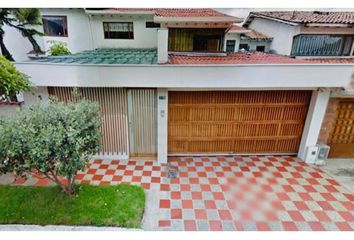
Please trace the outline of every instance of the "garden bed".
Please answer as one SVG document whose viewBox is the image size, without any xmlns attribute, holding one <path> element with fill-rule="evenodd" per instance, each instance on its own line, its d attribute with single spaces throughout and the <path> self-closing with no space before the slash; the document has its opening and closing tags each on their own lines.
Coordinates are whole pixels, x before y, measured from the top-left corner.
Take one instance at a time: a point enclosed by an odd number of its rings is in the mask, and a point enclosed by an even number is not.
<svg viewBox="0 0 354 240">
<path fill-rule="evenodd" d="M 106 186 L 101 186 L 79 185 L 79 194 L 69 197 L 63 194 L 59 187 L 10 186 L 0 186 L 0 224 L 25 224 L 48 225 L 81 225 L 112 226 L 134 228 L 140 227 L 145 205 L 145 196 L 144 191 L 141 187 L 128 185 Z"/>
</svg>

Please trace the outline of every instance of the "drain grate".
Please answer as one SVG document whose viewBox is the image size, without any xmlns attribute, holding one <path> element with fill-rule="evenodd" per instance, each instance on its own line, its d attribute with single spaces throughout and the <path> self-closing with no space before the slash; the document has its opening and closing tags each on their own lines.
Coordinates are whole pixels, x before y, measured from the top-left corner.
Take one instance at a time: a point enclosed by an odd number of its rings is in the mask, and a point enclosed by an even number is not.
<svg viewBox="0 0 354 240">
<path fill-rule="evenodd" d="M 178 167 L 174 166 L 168 165 L 167 170 L 167 177 L 171 179 L 173 178 L 177 178 L 178 174 Z"/>
</svg>

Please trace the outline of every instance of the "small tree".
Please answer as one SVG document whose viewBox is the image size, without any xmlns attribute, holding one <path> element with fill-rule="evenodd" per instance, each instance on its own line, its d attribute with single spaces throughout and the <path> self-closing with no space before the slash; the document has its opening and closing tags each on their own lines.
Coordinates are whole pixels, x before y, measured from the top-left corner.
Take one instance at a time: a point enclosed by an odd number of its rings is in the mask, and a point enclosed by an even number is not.
<svg viewBox="0 0 354 240">
<path fill-rule="evenodd" d="M 16 93 L 17 94 L 21 92 L 29 90 L 30 86 L 29 77 L 24 74 L 18 71 L 14 65 L 8 60 L 3 56 L 0 55 L 0 101 L 17 101 Z"/>
<path fill-rule="evenodd" d="M 52 44 L 49 49 L 48 51 L 51 56 L 55 56 L 66 55 L 71 54 L 67 46 L 67 43 L 60 41 L 51 40 L 53 41 L 47 41 Z"/>
<path fill-rule="evenodd" d="M 47 106 L 42 106 L 38 104 L 17 113 L 16 115 L 2 119 L 0 125 L 0 173 L 14 172 L 18 177 L 26 177 L 30 174 L 40 174 L 51 180 L 60 186 L 65 193 L 69 195 L 73 194 L 75 189 L 75 178 L 79 170 L 84 170 L 90 157 L 98 152 L 100 148 L 100 137 L 101 133 L 99 129 L 101 122 L 99 115 L 99 107 L 97 103 L 90 102 L 86 100 L 81 100 L 76 103 L 69 101 L 66 105 L 55 101 L 50 102 Z M 67 181 L 61 181 L 62 176 Z"/>
<path fill-rule="evenodd" d="M 6 47 L 4 42 L 4 38 L 5 32 L 3 26 L 7 25 L 20 31 L 23 36 L 28 39 L 34 49 L 29 53 L 40 54 L 44 53 L 35 39 L 34 36 L 38 35 L 39 36 L 43 36 L 43 33 L 35 29 L 35 27 L 42 25 L 40 14 L 40 10 L 36 8 L 0 8 L 0 46 L 1 52 L 9 61 L 14 61 L 13 57 L 9 51 Z"/>
</svg>

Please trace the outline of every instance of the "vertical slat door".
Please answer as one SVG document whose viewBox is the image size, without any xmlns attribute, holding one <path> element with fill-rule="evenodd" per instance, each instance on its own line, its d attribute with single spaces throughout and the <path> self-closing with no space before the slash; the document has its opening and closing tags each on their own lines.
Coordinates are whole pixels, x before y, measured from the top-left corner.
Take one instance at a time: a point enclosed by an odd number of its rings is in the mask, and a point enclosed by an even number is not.
<svg viewBox="0 0 354 240">
<path fill-rule="evenodd" d="M 130 156 L 135 157 L 142 157 L 155 158 L 157 153 L 157 115 L 157 110 L 156 89 L 129 89 L 128 92 L 129 125 L 130 131 Z"/>
<path fill-rule="evenodd" d="M 121 88 L 78 88 L 78 95 L 76 98 L 73 94 L 73 88 L 69 87 L 49 87 L 48 90 L 50 95 L 55 96 L 59 101 L 66 102 L 70 100 L 74 101 L 80 98 L 84 98 L 88 100 L 98 102 L 100 107 L 102 122 L 101 130 L 102 134 L 101 142 L 102 144 L 102 154 L 107 155 L 112 155 L 124 158 L 129 155 L 128 125 L 127 89 Z"/>
<path fill-rule="evenodd" d="M 285 153 L 297 153 L 311 97 L 311 91 L 189 91 L 181 92 L 170 90 L 168 104 L 168 150 L 169 154 L 211 154 L 215 153 L 230 154 Z"/>
<path fill-rule="evenodd" d="M 341 100 L 337 109 L 336 114 L 335 121 L 332 129 L 330 134 L 328 144 L 330 147 L 329 157 L 333 157 L 352 158 L 354 157 L 354 100 Z"/>
</svg>

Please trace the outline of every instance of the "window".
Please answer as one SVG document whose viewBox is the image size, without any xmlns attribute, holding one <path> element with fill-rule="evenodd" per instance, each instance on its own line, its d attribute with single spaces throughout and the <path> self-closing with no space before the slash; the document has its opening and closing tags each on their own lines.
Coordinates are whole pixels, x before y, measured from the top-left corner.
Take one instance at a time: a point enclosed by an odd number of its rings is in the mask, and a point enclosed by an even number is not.
<svg viewBox="0 0 354 240">
<path fill-rule="evenodd" d="M 43 26 L 43 30 L 45 35 L 48 36 L 68 37 L 67 22 L 67 17 L 65 16 L 43 16 L 42 18 Z"/>
<path fill-rule="evenodd" d="M 134 39 L 133 27 L 133 23 L 131 22 L 105 22 L 103 23 L 104 33 L 104 38 L 107 39 Z"/>
<path fill-rule="evenodd" d="M 150 22 L 146 22 L 146 28 L 160 28 L 160 23 Z"/>
<path fill-rule="evenodd" d="M 256 46 L 256 51 L 261 52 L 265 52 L 265 46 Z"/>
<path fill-rule="evenodd" d="M 353 42 L 353 36 L 345 35 L 299 35 L 294 37 L 293 45 L 292 50 L 292 55 L 299 56 L 346 56 L 350 55 L 351 50 Z"/>
<path fill-rule="evenodd" d="M 234 40 L 227 40 L 226 43 L 226 52 L 233 52 L 235 51 L 235 47 L 236 41 Z"/>
<path fill-rule="evenodd" d="M 239 50 L 243 50 L 241 49 L 248 51 L 249 51 L 249 45 L 247 44 L 240 44 L 239 46 Z"/>
</svg>

